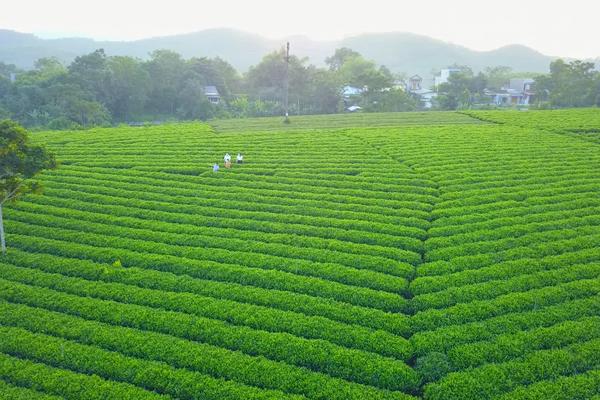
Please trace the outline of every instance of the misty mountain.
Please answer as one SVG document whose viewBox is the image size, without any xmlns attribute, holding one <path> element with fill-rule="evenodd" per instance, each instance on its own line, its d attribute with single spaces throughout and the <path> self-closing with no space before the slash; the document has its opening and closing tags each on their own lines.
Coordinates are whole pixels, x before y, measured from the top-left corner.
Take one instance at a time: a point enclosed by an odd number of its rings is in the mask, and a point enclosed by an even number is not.
<svg viewBox="0 0 600 400">
<path fill-rule="evenodd" d="M 393 71 L 411 75 L 417 73 L 426 78 L 431 76 L 432 72 L 453 64 L 467 65 L 477 71 L 489 66 L 505 65 L 522 72 L 546 72 L 553 57 L 547 56 L 523 45 L 512 45 L 489 51 L 475 51 L 465 47 L 411 33 L 376 33 L 359 35 L 336 41 L 317 41 L 301 36 L 295 36 L 276 41 L 253 34 L 230 29 L 212 29 L 192 33 L 130 41 L 99 41 L 83 38 L 43 39 L 31 34 L 20 33 L 8 30 L 0 30 L 0 61 L 26 69 L 31 68 L 36 60 L 43 57 L 55 56 L 66 64 L 79 55 L 88 53 L 102 47 L 108 55 L 127 55 L 145 59 L 155 49 L 169 49 L 179 53 L 186 58 L 197 56 L 220 57 L 229 62 L 240 71 L 246 71 L 249 66 L 257 64 L 265 54 L 283 46 L 287 39 L 291 42 L 292 53 L 301 57 L 308 57 L 311 63 L 322 66 L 326 57 L 332 54 L 336 48 L 344 46 L 352 48 L 377 63 L 385 65 Z"/>
</svg>

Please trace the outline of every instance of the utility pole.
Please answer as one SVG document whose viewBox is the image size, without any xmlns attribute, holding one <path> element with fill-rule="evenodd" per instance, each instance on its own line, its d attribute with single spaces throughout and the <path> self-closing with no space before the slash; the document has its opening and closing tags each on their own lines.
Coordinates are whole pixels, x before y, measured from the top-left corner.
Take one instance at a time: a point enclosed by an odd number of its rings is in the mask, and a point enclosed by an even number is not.
<svg viewBox="0 0 600 400">
<path fill-rule="evenodd" d="M 285 84 L 284 104 L 285 116 L 284 123 L 288 124 L 290 123 L 289 116 L 289 103 L 288 105 L 289 97 L 289 72 L 290 50 L 290 44 L 291 43 L 287 42 L 286 47 L 286 53 L 285 60 L 286 64 L 285 71 L 285 81 L 284 86 Z"/>
<path fill-rule="evenodd" d="M 5 236 L 2 211 L 3 213 L 2 206 L 2 202 L 0 202 L 0 249 L 2 256 L 6 255 L 6 247 Z"/>
</svg>

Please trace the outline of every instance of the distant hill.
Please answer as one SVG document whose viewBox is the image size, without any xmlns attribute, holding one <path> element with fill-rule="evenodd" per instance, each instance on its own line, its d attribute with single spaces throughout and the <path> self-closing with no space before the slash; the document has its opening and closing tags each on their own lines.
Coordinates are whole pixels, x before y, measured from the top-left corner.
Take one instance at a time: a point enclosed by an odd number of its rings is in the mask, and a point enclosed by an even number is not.
<svg viewBox="0 0 600 400">
<path fill-rule="evenodd" d="M 521 45 L 506 46 L 492 51 L 476 51 L 457 45 L 416 34 L 395 32 L 391 33 L 364 34 L 337 41 L 316 41 L 300 36 L 285 38 L 279 41 L 267 39 L 258 35 L 230 29 L 211 29 L 193 33 L 131 41 L 99 41 L 83 38 L 42 39 L 34 35 L 6 30 L 0 30 L 0 61 L 14 64 L 22 68 L 31 68 L 37 58 L 54 56 L 67 63 L 77 56 L 103 47 L 108 55 L 128 55 L 146 59 L 152 50 L 164 48 L 173 50 L 188 58 L 194 56 L 220 56 L 242 72 L 259 62 L 263 55 L 282 46 L 287 39 L 291 41 L 293 54 L 308 57 L 313 64 L 323 65 L 325 57 L 331 55 L 335 48 L 343 46 L 349 47 L 380 64 L 384 64 L 393 71 L 421 75 L 426 79 L 431 76 L 433 70 L 438 70 L 454 63 L 471 66 L 475 71 L 490 66 L 504 65 L 523 72 L 547 72 L 549 63 L 553 58 Z"/>
<path fill-rule="evenodd" d="M 146 59 L 152 51 L 158 49 L 169 49 L 177 52 L 188 58 L 194 56 L 219 56 L 226 60 L 240 70 L 244 70 L 261 60 L 262 56 L 276 47 L 274 43 L 257 35 L 226 29 L 216 29 L 181 35 L 151 38 L 134 41 L 99 41 L 83 38 L 42 39 L 30 34 L 26 34 L 5 30 L 0 30 L 0 61 L 16 65 L 21 68 L 31 68 L 36 60 L 42 57 L 55 56 L 67 64 L 77 56 L 88 53 L 102 47 L 110 55 L 127 55 Z"/>
<path fill-rule="evenodd" d="M 380 34 L 366 34 L 348 38 L 342 41 L 341 45 L 351 48 L 362 54 L 367 58 L 372 59 L 396 72 L 417 73 L 425 77 L 432 74 L 432 70 L 438 70 L 452 64 L 467 65 L 477 71 L 490 66 L 509 66 L 518 72 L 546 72 L 553 57 L 546 56 L 525 46 L 519 45 L 506 46 L 492 51 L 477 51 L 461 46 L 419 35 L 407 33 L 384 33 Z"/>
</svg>

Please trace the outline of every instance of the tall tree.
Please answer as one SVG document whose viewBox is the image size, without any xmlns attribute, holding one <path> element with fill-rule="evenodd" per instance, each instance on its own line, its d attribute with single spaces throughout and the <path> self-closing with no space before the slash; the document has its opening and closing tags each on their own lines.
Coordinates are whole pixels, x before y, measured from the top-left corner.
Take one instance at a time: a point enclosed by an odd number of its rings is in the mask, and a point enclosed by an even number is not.
<svg viewBox="0 0 600 400">
<path fill-rule="evenodd" d="M 258 65 L 250 68 L 246 76 L 249 93 L 256 98 L 271 100 L 282 102 L 284 97 L 286 69 L 285 54 L 285 49 L 280 50 L 266 55 Z M 296 56 L 290 56 L 289 67 L 289 87 L 290 103 L 295 99 L 304 100 L 310 85 L 308 68 L 306 65 L 307 59 L 301 59 Z"/>
<path fill-rule="evenodd" d="M 0 61 L 0 78 L 10 79 L 11 75 L 16 73 L 20 71 L 19 70 L 14 64 L 7 64 Z"/>
<path fill-rule="evenodd" d="M 462 108 L 469 108 L 482 94 L 487 85 L 487 81 L 485 75 L 480 72 L 476 76 L 470 68 L 462 66 L 459 72 L 454 73 L 449 77 L 448 82 L 439 85 L 437 101 L 439 108 L 451 110 Z"/>
<path fill-rule="evenodd" d="M 151 85 L 148 97 L 148 104 L 150 111 L 160 114 L 167 114 L 174 115 L 178 106 L 179 93 L 183 88 L 184 76 L 186 69 L 186 62 L 179 54 L 169 50 L 157 50 L 151 53 L 151 59 L 144 64 L 144 68 L 148 71 Z"/>
<path fill-rule="evenodd" d="M 150 83 L 148 72 L 141 67 L 141 62 L 131 57 L 117 56 L 115 57 L 110 57 L 107 62 L 109 73 L 106 84 L 108 96 L 105 104 L 112 114 L 120 121 L 127 121 L 132 115 L 136 115 L 142 113 L 149 89 Z"/>
<path fill-rule="evenodd" d="M 414 111 L 418 109 L 419 103 L 415 97 L 401 89 L 391 88 L 391 89 L 372 94 L 370 103 L 364 104 L 364 111 L 371 112 L 393 112 Z"/>
<path fill-rule="evenodd" d="M 361 57 L 360 53 L 357 52 L 349 48 L 343 47 L 335 50 L 334 54 L 331 56 L 326 58 L 325 61 L 331 71 L 337 71 L 349 60 L 357 57 Z"/>
<path fill-rule="evenodd" d="M 366 87 L 370 93 L 376 92 L 382 89 L 392 87 L 394 78 L 387 68 L 382 66 L 378 68 L 374 62 L 367 60 L 359 56 L 350 59 L 345 62 L 337 72 L 339 77 L 344 85 L 348 85 L 361 88 Z"/>
<path fill-rule="evenodd" d="M 498 66 L 494 67 L 489 67 L 485 69 L 485 74 L 487 78 L 488 84 L 488 89 L 495 90 L 499 90 L 508 83 L 510 79 L 514 74 L 512 68 L 507 66 Z"/>
<path fill-rule="evenodd" d="M 40 191 L 41 187 L 38 182 L 31 179 L 42 170 L 56 167 L 56 162 L 53 155 L 47 153 L 43 147 L 31 145 L 28 140 L 27 133 L 24 128 L 11 120 L 2 120 L 0 124 L 0 247 L 2 254 L 6 254 L 6 245 L 3 218 L 3 207 L 5 203 L 15 201 L 22 195 L 26 193 L 36 193 Z"/>
<path fill-rule="evenodd" d="M 108 99 L 107 88 L 107 84 L 110 74 L 108 67 L 107 57 L 103 49 L 99 49 L 89 54 L 77 57 L 68 67 L 69 75 L 70 80 L 92 95 L 95 100 L 107 105 Z"/>
<path fill-rule="evenodd" d="M 600 74 L 594 68 L 594 63 L 577 60 L 568 63 L 560 59 L 550 63 L 550 74 L 545 76 L 540 76 L 535 78 L 535 84 L 536 92 L 539 93 L 538 100 L 547 101 L 553 106 L 558 107 L 582 107 L 595 105 L 600 97 L 598 82 L 600 79 Z"/>
</svg>

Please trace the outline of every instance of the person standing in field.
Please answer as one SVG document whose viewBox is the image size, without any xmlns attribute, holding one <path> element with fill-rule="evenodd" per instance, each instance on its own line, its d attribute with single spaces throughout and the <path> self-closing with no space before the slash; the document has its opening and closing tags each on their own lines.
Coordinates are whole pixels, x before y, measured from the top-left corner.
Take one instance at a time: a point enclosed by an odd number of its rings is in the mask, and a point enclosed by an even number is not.
<svg viewBox="0 0 600 400">
<path fill-rule="evenodd" d="M 236 163 L 238 164 L 242 164 L 243 162 L 243 155 L 240 153 L 239 152 L 236 158 Z"/>
<path fill-rule="evenodd" d="M 214 163 L 213 168 L 213 172 L 215 173 L 219 171 L 219 167 L 218 163 Z"/>
<path fill-rule="evenodd" d="M 228 153 L 226 153 L 224 157 L 225 167 L 226 168 L 231 168 L 231 155 Z"/>
</svg>

